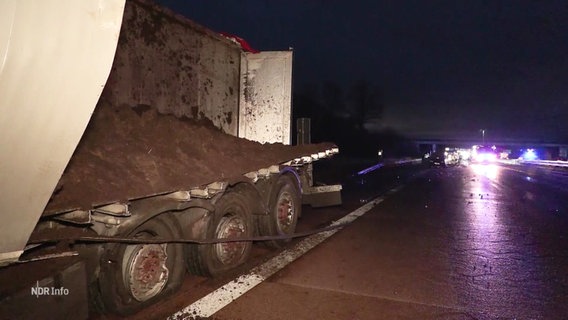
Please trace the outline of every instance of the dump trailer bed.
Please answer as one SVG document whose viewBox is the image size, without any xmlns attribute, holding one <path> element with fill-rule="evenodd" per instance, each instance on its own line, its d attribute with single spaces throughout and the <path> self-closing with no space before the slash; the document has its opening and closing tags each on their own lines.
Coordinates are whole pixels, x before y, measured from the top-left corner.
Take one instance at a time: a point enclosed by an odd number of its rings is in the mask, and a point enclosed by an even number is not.
<svg viewBox="0 0 568 320">
<path fill-rule="evenodd" d="M 132 0 L 126 2 L 120 36 L 110 75 L 88 127 L 44 211 L 43 216 L 74 210 L 85 210 L 95 206 L 182 190 L 229 178 L 334 148 L 333 144 L 289 146 L 291 134 L 291 87 L 292 51 L 248 53 L 240 45 L 223 36 L 171 11 L 144 0 Z"/>
</svg>

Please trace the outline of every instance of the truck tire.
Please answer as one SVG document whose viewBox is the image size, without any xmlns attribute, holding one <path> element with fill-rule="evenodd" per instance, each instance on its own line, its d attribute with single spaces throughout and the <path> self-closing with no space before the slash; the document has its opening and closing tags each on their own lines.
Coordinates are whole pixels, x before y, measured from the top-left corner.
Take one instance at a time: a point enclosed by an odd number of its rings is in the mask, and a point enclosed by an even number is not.
<svg viewBox="0 0 568 320">
<path fill-rule="evenodd" d="M 176 291 L 181 285 L 185 271 L 183 256 L 183 248 L 181 244 L 167 243 L 169 244 L 136 244 L 132 245 L 120 244 L 110 244 L 105 249 L 105 253 L 101 262 L 101 270 L 98 282 L 102 301 L 106 310 L 123 315 L 131 314 L 147 306 Z M 181 232 L 174 220 L 175 218 L 163 214 L 144 223 L 133 231 L 130 236 L 136 238 L 181 238 Z"/>
<path fill-rule="evenodd" d="M 297 221 L 301 213 L 301 198 L 299 189 L 293 177 L 286 175 L 281 175 L 272 190 L 269 205 L 269 215 L 257 216 L 257 224 L 259 236 L 288 235 L 295 233 Z M 280 248 L 292 240 L 290 239 L 265 241 L 264 244 L 269 247 L 276 248 Z"/>
<path fill-rule="evenodd" d="M 216 276 L 231 270 L 245 262 L 250 255 L 252 244 L 251 240 L 242 242 L 231 242 L 211 244 L 193 245 L 186 246 L 187 252 L 187 265 L 190 272 L 194 274 L 206 276 Z M 215 210 L 212 215 L 207 224 L 206 239 L 237 238 L 253 237 L 253 231 L 252 221 L 248 199 L 241 192 L 229 192 L 224 194 L 215 205 Z"/>
</svg>

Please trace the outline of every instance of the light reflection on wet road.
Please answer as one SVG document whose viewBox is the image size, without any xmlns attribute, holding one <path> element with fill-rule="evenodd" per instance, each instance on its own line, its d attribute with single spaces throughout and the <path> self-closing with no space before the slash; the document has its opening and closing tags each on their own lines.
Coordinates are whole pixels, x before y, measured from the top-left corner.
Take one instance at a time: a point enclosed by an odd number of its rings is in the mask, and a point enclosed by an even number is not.
<svg viewBox="0 0 568 320">
<path fill-rule="evenodd" d="M 487 319 L 497 317 L 516 319 L 560 319 L 567 315 L 558 314 L 558 308 L 563 304 L 568 303 L 566 286 L 555 286 L 556 280 L 566 282 L 566 267 L 541 253 L 547 251 L 557 252 L 552 256 L 562 259 L 566 262 L 566 245 L 561 243 L 544 243 L 541 239 L 549 236 L 558 241 L 566 240 L 562 236 L 568 229 L 547 229 L 551 224 L 549 220 L 556 220 L 547 211 L 541 212 L 539 205 L 534 206 L 534 201 L 550 201 L 527 190 L 523 184 L 519 185 L 514 175 L 519 174 L 497 165 L 470 165 L 470 179 L 463 179 L 462 192 L 467 200 L 461 207 L 462 218 L 456 220 L 455 245 L 452 257 L 455 263 L 454 283 L 460 298 L 460 302 L 466 309 L 475 310 L 479 317 Z M 546 274 L 547 269 L 556 270 L 561 278 L 555 279 Z M 553 245 L 542 249 L 541 245 Z M 540 193 L 548 191 L 540 189 Z M 566 216 L 563 221 L 566 226 Z"/>
</svg>

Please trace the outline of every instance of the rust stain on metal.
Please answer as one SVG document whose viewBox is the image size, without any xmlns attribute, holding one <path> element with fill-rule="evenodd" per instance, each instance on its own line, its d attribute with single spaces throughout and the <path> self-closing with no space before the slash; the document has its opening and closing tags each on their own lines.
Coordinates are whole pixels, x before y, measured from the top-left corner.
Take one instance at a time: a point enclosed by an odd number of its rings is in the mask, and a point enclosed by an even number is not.
<svg viewBox="0 0 568 320">
<path fill-rule="evenodd" d="M 196 118 L 203 116 L 211 120 L 225 131 L 233 134 L 237 132 L 236 121 L 228 122 L 224 120 L 227 112 L 237 112 L 239 98 L 232 89 L 239 87 L 241 49 L 224 38 L 181 16 L 146 1 L 133 0 L 127 2 L 114 64 L 102 97 L 114 105 L 125 105 L 129 106 L 143 104 L 153 106 L 163 113 Z"/>
</svg>

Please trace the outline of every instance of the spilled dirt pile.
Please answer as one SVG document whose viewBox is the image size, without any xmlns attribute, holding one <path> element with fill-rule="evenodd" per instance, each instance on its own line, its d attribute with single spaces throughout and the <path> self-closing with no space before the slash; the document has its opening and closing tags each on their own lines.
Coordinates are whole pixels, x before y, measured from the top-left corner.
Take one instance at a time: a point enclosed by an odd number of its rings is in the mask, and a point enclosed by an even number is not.
<svg viewBox="0 0 568 320">
<path fill-rule="evenodd" d="M 80 208 L 87 209 L 95 205 L 138 198 L 150 195 L 188 189 L 225 178 L 233 177 L 309 154 L 326 150 L 335 145 L 329 143 L 295 146 L 287 146 L 280 144 L 263 144 L 235 137 L 222 132 L 207 121 L 198 121 L 161 114 L 149 107 L 114 107 L 100 102 L 93 116 L 44 213 L 46 214 Z"/>
</svg>

